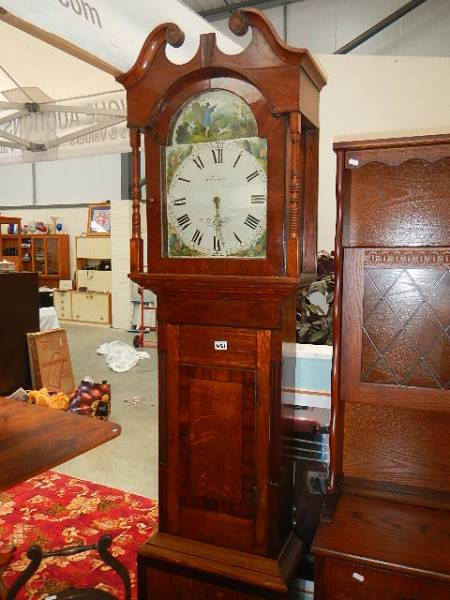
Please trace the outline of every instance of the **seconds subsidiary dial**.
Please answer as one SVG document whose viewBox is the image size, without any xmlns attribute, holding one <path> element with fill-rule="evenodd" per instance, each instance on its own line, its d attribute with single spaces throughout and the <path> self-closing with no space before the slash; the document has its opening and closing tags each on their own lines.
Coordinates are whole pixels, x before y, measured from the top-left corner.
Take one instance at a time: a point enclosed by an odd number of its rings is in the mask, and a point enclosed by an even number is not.
<svg viewBox="0 0 450 600">
<path fill-rule="evenodd" d="M 235 140 L 179 145 L 166 148 L 166 181 L 167 252 L 169 257 L 230 258 L 266 258 L 266 218 L 267 196 L 266 157 L 267 144 L 264 138 L 247 138 Z"/>
</svg>

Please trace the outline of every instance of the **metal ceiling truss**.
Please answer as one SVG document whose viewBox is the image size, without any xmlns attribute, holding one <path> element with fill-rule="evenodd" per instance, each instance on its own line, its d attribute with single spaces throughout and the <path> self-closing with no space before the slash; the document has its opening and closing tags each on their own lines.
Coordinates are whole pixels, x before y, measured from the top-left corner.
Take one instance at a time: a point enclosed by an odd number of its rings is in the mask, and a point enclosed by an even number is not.
<svg viewBox="0 0 450 600">
<path fill-rule="evenodd" d="M 304 1 L 305 0 L 262 0 L 240 1 L 223 0 L 225 6 L 198 12 L 199 15 L 211 22 L 229 17 L 229 15 L 234 11 L 246 7 L 250 8 L 267 9 L 287 5 Z"/>
<path fill-rule="evenodd" d="M 223 0 L 225 6 L 199 12 L 200 15 L 211 22 L 217 20 L 226 18 L 235 10 L 245 7 L 251 7 L 265 9 L 282 6 L 284 9 L 284 28 L 286 31 L 286 9 L 287 5 L 298 3 L 304 0 L 252 0 L 248 2 L 242 1 L 231 2 L 231 0 Z M 411 0 L 396 10 L 364 32 L 334 52 L 334 54 L 347 54 L 410 12 L 425 2 L 427 0 Z"/>
<path fill-rule="evenodd" d="M 364 32 L 342 47 L 334 52 L 334 54 L 346 54 L 370 39 L 377 34 L 425 2 L 427 0 L 411 0 L 399 8 Z"/>
<path fill-rule="evenodd" d="M 90 115 L 101 117 L 111 117 L 108 121 L 90 125 L 79 129 L 69 134 L 51 139 L 45 144 L 37 143 L 11 133 L 0 128 L 0 146 L 25 150 L 33 152 L 41 151 L 45 151 L 81 137 L 88 134 L 117 125 L 126 120 L 127 115 L 126 110 L 114 109 L 107 109 L 88 106 L 71 106 L 55 103 L 42 103 L 28 102 L 24 103 L 14 102 L 0 101 L 0 110 L 14 110 L 16 111 L 0 118 L 0 126 L 10 123 L 31 113 L 59 112 L 64 113 L 70 113 Z"/>
</svg>

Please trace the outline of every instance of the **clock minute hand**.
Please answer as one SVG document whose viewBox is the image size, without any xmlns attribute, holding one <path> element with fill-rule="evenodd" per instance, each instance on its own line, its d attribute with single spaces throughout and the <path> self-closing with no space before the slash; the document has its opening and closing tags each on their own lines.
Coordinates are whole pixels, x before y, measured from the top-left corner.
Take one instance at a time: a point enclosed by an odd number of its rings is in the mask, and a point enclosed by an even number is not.
<svg viewBox="0 0 450 600">
<path fill-rule="evenodd" d="M 221 199 L 217 196 L 213 197 L 213 202 L 215 206 L 215 214 L 213 219 L 213 223 L 215 230 L 216 236 L 218 241 L 223 244 L 223 240 L 222 227 L 223 222 L 220 215 L 220 203 Z M 220 245 L 219 248 L 220 250 Z"/>
</svg>

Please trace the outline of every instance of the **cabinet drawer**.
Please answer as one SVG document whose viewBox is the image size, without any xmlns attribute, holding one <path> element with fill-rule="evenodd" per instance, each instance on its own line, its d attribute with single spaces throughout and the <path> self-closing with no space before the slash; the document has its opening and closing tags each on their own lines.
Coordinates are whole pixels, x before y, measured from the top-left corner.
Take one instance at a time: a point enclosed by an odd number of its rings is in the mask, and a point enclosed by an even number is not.
<svg viewBox="0 0 450 600">
<path fill-rule="evenodd" d="M 111 242 L 110 237 L 78 237 L 76 240 L 76 254 L 77 258 L 106 259 L 111 259 Z"/>
<path fill-rule="evenodd" d="M 106 324 L 110 322 L 110 294 L 106 294 L 93 292 L 83 293 L 85 292 L 72 292 L 72 316 L 73 320 L 78 321 L 102 323 Z"/>
<path fill-rule="evenodd" d="M 448 600 L 450 596 L 450 584 L 443 583 L 412 577 L 377 569 L 367 567 L 354 563 L 329 559 L 325 559 L 323 574 L 323 588 L 320 600 L 432 600 Z"/>
<path fill-rule="evenodd" d="M 199 364 L 207 363 L 221 365 L 236 365 L 242 367 L 256 367 L 256 330 L 224 327 L 182 326 L 180 330 L 180 337 L 179 344 L 180 352 L 179 356 L 180 362 L 186 363 Z"/>
<path fill-rule="evenodd" d="M 54 307 L 57 314 L 58 318 L 62 319 L 71 320 L 72 318 L 72 291 L 64 291 L 55 290 L 53 293 Z"/>
</svg>

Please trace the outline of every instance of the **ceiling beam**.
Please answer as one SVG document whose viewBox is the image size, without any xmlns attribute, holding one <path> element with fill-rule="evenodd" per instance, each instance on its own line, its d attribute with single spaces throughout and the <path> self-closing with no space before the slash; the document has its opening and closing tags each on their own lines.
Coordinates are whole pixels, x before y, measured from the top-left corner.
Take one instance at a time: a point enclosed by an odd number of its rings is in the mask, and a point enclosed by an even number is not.
<svg viewBox="0 0 450 600">
<path fill-rule="evenodd" d="M 304 0 L 251 0 L 249 1 L 238 1 L 231 3 L 227 2 L 227 7 L 222 7 L 200 11 L 198 14 L 207 20 L 211 22 L 226 18 L 234 11 L 244 7 L 249 8 L 269 9 L 270 8 L 291 4 L 303 1 Z"/>
<path fill-rule="evenodd" d="M 375 35 L 389 26 L 425 2 L 427 0 L 411 0 L 364 32 L 334 52 L 334 54 L 346 54 L 350 52 L 354 49 L 373 37 Z"/>
</svg>

